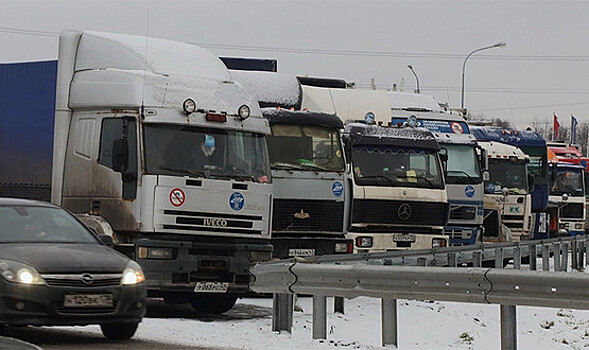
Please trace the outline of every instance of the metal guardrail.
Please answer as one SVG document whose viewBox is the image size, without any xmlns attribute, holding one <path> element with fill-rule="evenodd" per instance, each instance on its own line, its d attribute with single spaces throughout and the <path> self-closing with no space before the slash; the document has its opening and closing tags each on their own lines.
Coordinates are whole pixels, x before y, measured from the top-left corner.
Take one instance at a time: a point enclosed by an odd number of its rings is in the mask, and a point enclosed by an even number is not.
<svg viewBox="0 0 589 350">
<path fill-rule="evenodd" d="M 494 304 L 501 305 L 501 337 L 502 349 L 517 349 L 516 316 L 515 305 L 581 309 L 589 309 L 589 274 L 568 273 L 569 257 L 572 269 L 582 268 L 589 252 L 586 235 L 538 241 L 494 244 L 414 251 L 401 251 L 373 254 L 338 255 L 286 260 L 257 264 L 250 269 L 254 279 L 249 288 L 259 293 L 275 293 L 274 331 L 289 330 L 292 326 L 292 294 L 310 294 L 314 297 L 313 338 L 326 339 L 326 296 L 347 297 L 369 296 L 382 299 L 382 345 L 397 344 L 396 298 Z M 515 269 L 501 269 L 507 260 L 512 261 Z M 529 266 L 529 270 L 518 270 L 525 261 Z M 480 267 L 488 264 L 499 268 Z M 537 264 L 537 257 L 541 257 L 541 264 Z"/>
</svg>

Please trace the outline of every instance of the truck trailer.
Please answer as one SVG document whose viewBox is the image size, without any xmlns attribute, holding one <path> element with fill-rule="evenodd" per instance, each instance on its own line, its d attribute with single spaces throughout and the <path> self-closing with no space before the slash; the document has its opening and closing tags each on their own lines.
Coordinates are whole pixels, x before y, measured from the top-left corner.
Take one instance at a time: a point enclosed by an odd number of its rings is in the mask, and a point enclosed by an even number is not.
<svg viewBox="0 0 589 350">
<path fill-rule="evenodd" d="M 116 248 L 136 260 L 145 272 L 149 297 L 163 297 L 167 302 L 190 302 L 198 311 L 218 313 L 229 310 L 239 296 L 249 293 L 249 264 L 272 259 L 271 232 L 272 180 L 266 142 L 270 129 L 268 121 L 263 118 L 256 99 L 232 79 L 223 63 L 208 51 L 194 45 L 159 39 L 98 32 L 65 31 L 60 35 L 58 61 L 14 63 L 0 65 L 0 82 L 2 113 L 0 119 L 2 169 L 0 173 L 0 195 L 47 199 L 71 211 L 96 232 L 112 235 Z"/>
</svg>

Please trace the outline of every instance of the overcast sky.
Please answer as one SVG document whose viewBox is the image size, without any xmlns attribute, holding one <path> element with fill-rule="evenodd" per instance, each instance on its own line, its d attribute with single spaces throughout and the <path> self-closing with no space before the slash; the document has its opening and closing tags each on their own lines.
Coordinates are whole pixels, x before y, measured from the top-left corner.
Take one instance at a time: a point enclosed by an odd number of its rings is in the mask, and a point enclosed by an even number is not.
<svg viewBox="0 0 589 350">
<path fill-rule="evenodd" d="M 561 125 L 569 125 L 571 113 L 581 122 L 589 122 L 589 1 L 474 1 L 443 0 L 435 1 L 221 1 L 97 1 L 93 0 L 53 1 L 0 0 L 0 62 L 57 58 L 57 34 L 64 29 L 90 30 L 143 35 L 196 43 L 224 56 L 277 58 L 279 72 L 313 76 L 342 78 L 368 88 L 372 77 L 379 88 L 391 88 L 394 84 L 408 92 L 416 89 L 416 79 L 406 65 L 412 64 L 418 77 L 421 93 L 432 95 L 440 102 L 447 102 L 453 107 L 460 107 L 462 67 L 466 56 L 474 50 L 505 41 L 507 47 L 489 49 L 473 54 L 467 61 L 465 72 L 465 105 L 473 115 L 483 114 L 487 117 L 508 119 L 523 127 L 535 121 L 552 122 L 553 113 L 558 114 Z"/>
</svg>

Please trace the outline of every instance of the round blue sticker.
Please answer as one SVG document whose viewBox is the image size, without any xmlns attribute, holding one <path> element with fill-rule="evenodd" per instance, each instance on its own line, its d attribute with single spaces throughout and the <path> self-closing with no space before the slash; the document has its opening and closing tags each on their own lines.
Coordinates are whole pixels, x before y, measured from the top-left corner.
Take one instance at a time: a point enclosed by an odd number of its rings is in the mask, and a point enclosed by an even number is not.
<svg viewBox="0 0 589 350">
<path fill-rule="evenodd" d="M 470 198 L 471 197 L 473 197 L 475 193 L 475 191 L 474 187 L 469 185 L 470 186 L 465 187 L 465 195 Z"/>
<path fill-rule="evenodd" d="M 229 204 L 232 210 L 238 211 L 242 209 L 244 205 L 245 200 L 242 194 L 237 192 L 234 192 L 229 198 Z"/>
<path fill-rule="evenodd" d="M 339 197 L 342 195 L 344 187 L 343 186 L 341 182 L 337 181 L 335 182 L 334 182 L 332 186 L 332 190 L 333 194 L 337 197 Z"/>
</svg>

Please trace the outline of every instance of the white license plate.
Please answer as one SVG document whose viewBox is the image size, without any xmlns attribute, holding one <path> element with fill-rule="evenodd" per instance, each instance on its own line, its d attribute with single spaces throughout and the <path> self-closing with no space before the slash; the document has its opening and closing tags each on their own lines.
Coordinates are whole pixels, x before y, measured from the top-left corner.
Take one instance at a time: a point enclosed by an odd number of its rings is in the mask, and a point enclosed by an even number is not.
<svg viewBox="0 0 589 350">
<path fill-rule="evenodd" d="M 394 234 L 393 237 L 393 241 L 396 242 L 415 242 L 416 240 L 416 235 L 414 234 Z"/>
<path fill-rule="evenodd" d="M 294 256 L 301 257 L 307 257 L 314 256 L 315 254 L 315 249 L 289 249 L 288 254 L 291 257 L 296 257 Z"/>
<path fill-rule="evenodd" d="M 197 282 L 194 289 L 194 292 L 215 293 L 226 293 L 228 289 L 229 283 L 227 282 Z"/>
<path fill-rule="evenodd" d="M 113 298 L 112 294 L 70 294 L 64 296 L 64 307 L 111 307 L 114 305 Z"/>
</svg>

